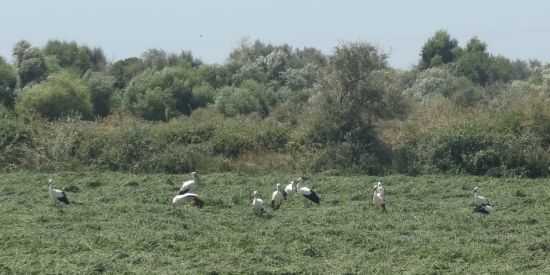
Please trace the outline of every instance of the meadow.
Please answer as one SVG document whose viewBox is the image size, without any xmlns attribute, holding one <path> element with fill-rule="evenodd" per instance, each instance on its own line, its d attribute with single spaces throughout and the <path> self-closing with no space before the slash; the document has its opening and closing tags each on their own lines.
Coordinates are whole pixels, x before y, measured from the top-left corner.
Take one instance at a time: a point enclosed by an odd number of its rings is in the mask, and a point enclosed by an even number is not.
<svg viewBox="0 0 550 275">
<path fill-rule="evenodd" d="M 16 172 L 1 174 L 0 182 L 0 274 L 226 274 L 231 273 L 256 274 L 336 274 L 397 273 L 420 274 L 455 273 L 497 274 L 550 273 L 550 266 L 547 262 L 550 251 L 550 207 L 550 189 L 545 179 L 498 178 L 446 175 L 410 177 L 397 175 L 381 177 L 358 175 L 311 174 L 305 183 L 319 194 L 322 204 L 304 208 L 300 197 L 284 203 L 276 213 L 269 208 L 263 217 L 256 217 L 251 210 L 252 192 L 256 189 L 268 203 L 276 183 L 287 184 L 289 180 L 303 175 L 277 174 L 259 176 L 237 173 L 215 173 L 200 175 L 201 183 L 195 190 L 205 201 L 205 208 L 199 209 L 189 204 L 173 209 L 169 202 L 183 182 L 191 177 L 187 174 L 136 174 L 109 172 L 74 172 L 34 173 Z M 489 215 L 472 213 L 473 186 L 478 186 L 494 207 L 494 212 Z M 57 188 L 65 190 L 71 205 L 54 206 L 46 191 L 48 178 L 54 178 Z M 387 212 L 371 207 L 372 185 L 380 180 L 386 188 Z"/>
</svg>

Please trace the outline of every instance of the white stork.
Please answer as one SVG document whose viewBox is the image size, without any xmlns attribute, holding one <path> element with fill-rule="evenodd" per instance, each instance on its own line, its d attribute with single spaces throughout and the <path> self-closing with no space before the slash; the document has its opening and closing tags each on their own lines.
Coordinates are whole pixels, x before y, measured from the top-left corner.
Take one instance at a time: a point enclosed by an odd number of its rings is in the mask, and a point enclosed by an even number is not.
<svg viewBox="0 0 550 275">
<path fill-rule="evenodd" d="M 184 203 L 187 201 L 192 200 L 193 204 L 194 205 L 199 208 L 202 208 L 204 205 L 204 203 L 197 194 L 191 193 L 185 193 L 187 194 L 180 195 L 176 195 L 172 200 L 172 204 L 175 210 L 175 207 Z"/>
<path fill-rule="evenodd" d="M 53 179 L 49 179 L 49 194 L 53 201 L 54 201 L 54 205 L 56 205 L 60 202 L 62 202 L 66 204 L 68 204 L 70 203 L 64 191 L 59 190 L 52 187 L 53 183 Z"/>
<path fill-rule="evenodd" d="M 296 181 L 292 181 L 285 187 L 284 192 L 284 194 L 285 200 L 288 196 L 291 200 L 295 193 L 297 193 L 297 186 Z"/>
<path fill-rule="evenodd" d="M 479 188 L 478 187 L 474 187 L 474 196 L 473 201 L 476 207 L 477 206 L 490 205 L 490 204 L 487 198 L 483 197 L 484 196 L 479 196 L 478 193 Z"/>
<path fill-rule="evenodd" d="M 384 189 L 381 183 L 382 182 L 377 182 L 375 186 L 377 186 L 377 192 L 381 193 L 383 197 L 384 195 Z"/>
<path fill-rule="evenodd" d="M 320 203 L 320 199 L 316 193 L 308 187 L 302 186 L 303 181 L 302 178 L 298 178 L 297 181 L 297 187 L 298 193 L 306 199 L 309 200 L 310 204 L 313 202 L 319 205 Z"/>
<path fill-rule="evenodd" d="M 197 185 L 198 185 L 199 181 L 199 178 L 196 172 L 191 172 L 192 180 L 184 181 L 180 189 L 178 194 L 181 195 L 182 195 L 188 192 Z"/>
<path fill-rule="evenodd" d="M 273 209 L 274 210 L 278 210 L 282 202 L 283 198 L 286 198 L 286 194 L 280 190 L 280 185 L 278 182 L 276 185 L 276 190 L 273 192 L 272 197 L 271 205 Z"/>
<path fill-rule="evenodd" d="M 478 187 L 474 187 L 474 195 L 473 202 L 476 206 L 473 210 L 473 212 L 477 212 L 485 214 L 488 214 L 492 212 L 492 207 L 489 202 L 487 198 L 478 195 L 478 191 L 479 189 Z"/>
<path fill-rule="evenodd" d="M 255 191 L 253 192 L 253 196 L 252 207 L 254 212 L 257 216 L 261 216 L 263 214 L 264 210 L 263 206 L 264 202 L 263 200 L 259 198 L 259 195 L 257 191 Z"/>
<path fill-rule="evenodd" d="M 386 210 L 385 205 L 384 190 L 380 182 L 379 182 L 373 186 L 373 197 L 372 202 L 375 207 L 380 207 L 384 210 Z"/>
</svg>

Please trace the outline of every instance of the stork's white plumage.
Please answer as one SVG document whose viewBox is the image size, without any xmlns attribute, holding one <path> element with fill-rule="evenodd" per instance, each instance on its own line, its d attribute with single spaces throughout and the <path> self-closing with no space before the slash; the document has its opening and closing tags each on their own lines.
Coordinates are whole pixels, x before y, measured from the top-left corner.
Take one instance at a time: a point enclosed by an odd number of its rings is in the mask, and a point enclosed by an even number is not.
<svg viewBox="0 0 550 275">
<path fill-rule="evenodd" d="M 474 196 L 473 201 L 476 207 L 477 206 L 490 205 L 490 204 L 487 198 L 478 195 L 479 188 L 478 187 L 474 187 Z"/>
<path fill-rule="evenodd" d="M 297 190 L 300 195 L 306 199 L 306 201 L 309 201 L 309 203 L 313 202 L 319 205 L 320 203 L 320 199 L 316 193 L 308 187 L 302 186 L 303 182 L 303 180 L 302 178 L 298 178 L 297 181 Z"/>
<path fill-rule="evenodd" d="M 273 210 L 277 210 L 280 206 L 284 197 L 286 197 L 283 192 L 283 191 L 280 190 L 280 185 L 278 182 L 276 185 L 276 190 L 273 192 L 272 197 L 271 205 L 273 209 Z"/>
<path fill-rule="evenodd" d="M 377 191 L 379 194 L 380 192 L 383 197 L 384 195 L 384 189 L 381 183 L 382 182 L 377 182 L 376 185 Z"/>
<path fill-rule="evenodd" d="M 182 195 L 188 192 L 197 185 L 198 185 L 199 181 L 199 178 L 196 172 L 191 172 L 192 180 L 190 180 L 183 182 L 178 194 L 181 195 Z"/>
<path fill-rule="evenodd" d="M 373 197 L 372 202 L 375 207 L 380 207 L 384 210 L 386 209 L 385 206 L 384 190 L 380 182 L 379 182 L 373 186 Z"/>
<path fill-rule="evenodd" d="M 55 205 L 59 203 L 60 202 L 64 202 L 62 203 L 68 204 L 70 203 L 65 193 L 65 192 L 62 191 L 58 189 L 53 188 L 53 179 L 49 179 L 49 194 L 52 199 L 53 200 Z"/>
<path fill-rule="evenodd" d="M 285 187 L 284 192 L 286 194 L 285 199 L 288 197 L 288 198 L 292 199 L 292 198 L 297 192 L 297 186 L 296 181 L 292 181 Z"/>
<path fill-rule="evenodd" d="M 259 198 L 259 195 L 257 191 L 255 191 L 253 192 L 253 196 L 252 207 L 254 212 L 257 216 L 261 216 L 263 214 L 264 210 L 263 206 L 264 202 L 263 200 Z"/>
<path fill-rule="evenodd" d="M 489 202 L 487 198 L 478 195 L 479 188 L 478 187 L 474 187 L 474 195 L 473 202 L 476 207 L 473 210 L 473 212 L 477 212 L 485 214 L 488 214 L 492 212 L 492 207 Z"/>
<path fill-rule="evenodd" d="M 177 206 L 182 204 L 190 200 L 191 200 L 196 207 L 201 208 L 204 206 L 204 203 L 197 194 L 191 193 L 185 193 L 187 194 L 177 195 L 172 199 L 172 204 L 174 208 Z"/>
</svg>

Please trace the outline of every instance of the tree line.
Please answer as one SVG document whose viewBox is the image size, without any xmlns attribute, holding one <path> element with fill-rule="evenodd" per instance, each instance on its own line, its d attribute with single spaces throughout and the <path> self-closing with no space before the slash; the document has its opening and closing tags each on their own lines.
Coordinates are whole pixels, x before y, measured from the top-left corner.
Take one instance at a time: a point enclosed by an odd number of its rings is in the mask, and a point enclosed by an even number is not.
<svg viewBox="0 0 550 275">
<path fill-rule="evenodd" d="M 393 69 L 388 63 L 388 55 L 372 44 L 363 41 L 342 43 L 328 55 L 315 48 L 294 48 L 289 45 L 274 45 L 243 39 L 222 64 L 206 64 L 188 52 L 168 53 L 160 49 L 149 49 L 140 56 L 109 62 L 101 49 L 64 41 L 50 40 L 40 49 L 23 40 L 13 46 L 13 63 L 0 57 L 0 125 L 0 150 L 3 156 L 0 160 L 5 169 L 79 169 L 90 166 L 94 169 L 172 172 L 184 172 L 199 168 L 207 170 L 277 170 L 329 172 L 352 171 L 375 174 L 392 173 L 422 174 L 431 173 L 466 173 L 480 175 L 507 176 L 516 175 L 538 177 L 550 174 L 550 112 L 548 107 L 550 67 L 537 60 L 513 60 L 489 53 L 486 44 L 475 37 L 462 46 L 447 31 L 439 30 L 420 48 L 418 64 L 407 70 Z"/>
</svg>

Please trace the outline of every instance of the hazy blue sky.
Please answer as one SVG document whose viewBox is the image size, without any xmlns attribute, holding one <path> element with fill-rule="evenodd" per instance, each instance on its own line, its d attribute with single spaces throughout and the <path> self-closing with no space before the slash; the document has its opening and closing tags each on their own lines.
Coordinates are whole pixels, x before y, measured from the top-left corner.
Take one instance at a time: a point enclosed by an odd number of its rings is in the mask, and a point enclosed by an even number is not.
<svg viewBox="0 0 550 275">
<path fill-rule="evenodd" d="M 513 59 L 538 59 L 544 62 L 550 62 L 550 1 L 472 0 L 447 1 L 441 0 L 410 0 L 362 1 L 340 0 L 336 1 L 292 0 L 263 1 L 259 0 L 205 0 L 197 1 L 157 0 L 153 1 L 123 0 L 50 0 L 27 0 L 23 1 L 2 1 L 2 13 L 0 17 L 0 55 L 12 62 L 11 49 L 17 40 L 26 39 L 34 46 L 42 47 L 50 39 L 59 39 L 102 48 L 107 58 L 113 61 L 132 56 L 140 56 L 146 49 L 157 48 L 170 52 L 188 50 L 207 63 L 221 63 L 225 61 L 229 53 L 243 37 L 275 44 L 286 43 L 294 47 L 315 47 L 328 54 L 342 41 L 366 41 L 376 44 L 390 55 L 390 65 L 400 68 L 407 68 L 418 62 L 421 46 L 438 30 L 445 29 L 463 45 L 475 35 L 488 44 L 489 52 Z"/>
</svg>

